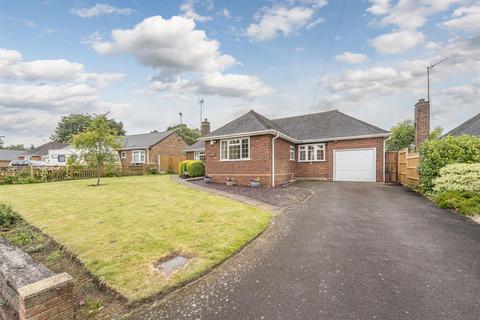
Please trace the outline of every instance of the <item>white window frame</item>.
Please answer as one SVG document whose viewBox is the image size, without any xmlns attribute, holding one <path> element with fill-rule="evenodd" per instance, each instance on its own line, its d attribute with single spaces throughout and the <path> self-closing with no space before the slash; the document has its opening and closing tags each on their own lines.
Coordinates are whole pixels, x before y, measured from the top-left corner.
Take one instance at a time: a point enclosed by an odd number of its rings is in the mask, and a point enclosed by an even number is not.
<svg viewBox="0 0 480 320">
<path fill-rule="evenodd" d="M 145 150 L 132 150 L 132 163 L 145 163 L 145 154 L 146 154 Z M 135 161 L 136 155 L 138 154 L 139 159 L 138 160 L 140 161 Z"/>
<path fill-rule="evenodd" d="M 307 144 L 299 145 L 298 148 L 298 162 L 325 162 L 326 160 L 326 144 L 324 143 L 318 143 L 316 144 Z M 313 159 L 308 160 L 308 151 L 309 147 L 313 147 Z M 317 152 L 319 148 L 323 149 L 323 159 L 317 159 Z M 300 157 L 302 152 L 305 152 L 305 160 L 301 160 Z"/>
<path fill-rule="evenodd" d="M 294 145 L 290 145 L 290 151 L 289 160 L 294 161 L 295 161 L 295 147 Z"/>
<path fill-rule="evenodd" d="M 60 153 L 57 157 L 57 161 L 60 163 L 63 163 L 67 161 L 67 159 L 66 155 L 62 154 L 60 156 Z M 60 160 L 63 159 L 63 161 Z"/>
<path fill-rule="evenodd" d="M 220 140 L 220 145 L 219 143 L 220 151 L 220 161 L 246 161 L 250 160 L 251 145 L 250 144 L 250 137 L 242 137 L 240 138 L 228 139 L 224 140 Z M 229 148 L 232 141 L 234 141 L 235 140 L 239 140 L 240 150 L 240 158 L 238 159 L 230 159 Z M 242 158 L 243 152 L 243 140 L 247 140 L 248 150 L 248 154 L 246 158 Z M 226 158 L 223 157 L 222 150 L 222 144 L 226 142 Z"/>
<path fill-rule="evenodd" d="M 203 151 L 195 151 L 194 154 L 194 160 L 206 161 L 205 160 L 205 152 Z M 203 156 L 203 160 L 202 158 Z"/>
<path fill-rule="evenodd" d="M 126 159 L 127 155 L 127 152 L 125 151 L 121 151 L 120 154 L 120 158 L 122 159 Z"/>
</svg>

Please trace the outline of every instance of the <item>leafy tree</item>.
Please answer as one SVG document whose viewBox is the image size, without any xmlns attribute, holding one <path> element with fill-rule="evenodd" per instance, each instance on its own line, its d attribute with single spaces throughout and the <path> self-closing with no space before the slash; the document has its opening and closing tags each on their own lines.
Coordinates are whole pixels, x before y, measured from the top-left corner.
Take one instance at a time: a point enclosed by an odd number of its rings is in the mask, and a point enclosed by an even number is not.
<svg viewBox="0 0 480 320">
<path fill-rule="evenodd" d="M 409 148 L 413 145 L 415 137 L 415 131 L 413 122 L 410 120 L 404 120 L 391 128 L 391 136 L 386 145 L 387 151 L 397 151 L 405 148 Z"/>
<path fill-rule="evenodd" d="M 0 136 L 0 149 L 3 149 L 4 147 L 4 139 L 3 141 L 4 137 L 2 136 Z"/>
<path fill-rule="evenodd" d="M 181 124 L 179 125 L 168 127 L 167 131 L 168 130 L 171 130 L 176 129 L 179 134 L 185 141 L 188 145 L 192 145 L 193 144 L 201 137 L 201 133 L 199 129 L 194 129 L 188 128 L 185 124 Z"/>
<path fill-rule="evenodd" d="M 440 139 L 442 135 L 443 131 L 443 128 L 439 126 L 438 126 L 433 129 L 433 130 L 430 134 L 429 140 L 430 139 Z"/>
<path fill-rule="evenodd" d="M 16 145 L 11 145 L 0 147 L 0 149 L 13 150 L 15 150 L 24 151 L 28 149 L 24 146 L 26 145 L 20 144 L 14 144 Z"/>
<path fill-rule="evenodd" d="M 75 134 L 72 139 L 73 146 L 81 151 L 81 158 L 91 166 L 97 168 L 97 186 L 100 185 L 100 177 L 101 169 L 107 164 L 115 163 L 118 159 L 117 151 L 122 145 L 120 139 L 118 137 L 118 131 L 112 128 L 111 125 L 105 115 L 101 115 L 95 117 L 89 126 L 85 131 Z"/>
<path fill-rule="evenodd" d="M 71 139 L 75 134 L 86 131 L 89 127 L 95 118 L 94 116 L 87 113 L 82 113 L 80 114 L 71 114 L 67 116 L 62 116 L 56 127 L 55 132 L 51 137 L 51 140 L 62 143 L 69 143 Z M 124 137 L 125 131 L 123 128 L 123 122 L 118 122 L 113 119 L 108 119 L 105 117 L 108 125 L 112 129 L 119 133 L 117 134 Z"/>
</svg>

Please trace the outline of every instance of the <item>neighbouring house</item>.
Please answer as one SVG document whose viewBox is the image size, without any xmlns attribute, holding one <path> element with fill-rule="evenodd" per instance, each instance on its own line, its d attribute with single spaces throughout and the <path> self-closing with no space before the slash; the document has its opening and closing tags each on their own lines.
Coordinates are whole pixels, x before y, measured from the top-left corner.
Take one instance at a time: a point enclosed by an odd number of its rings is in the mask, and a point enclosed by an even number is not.
<svg viewBox="0 0 480 320">
<path fill-rule="evenodd" d="M 65 166 L 70 158 L 76 159 L 80 159 L 81 154 L 79 150 L 75 149 L 72 145 L 67 145 L 66 147 L 59 149 L 52 149 L 48 151 L 48 156 L 47 165 L 52 166 Z"/>
<path fill-rule="evenodd" d="M 185 149 L 182 151 L 185 153 L 186 159 L 191 160 L 198 160 L 205 161 L 205 141 L 201 140 L 200 140 L 195 143 L 189 146 Z M 201 129 L 201 133 L 202 137 L 203 137 L 210 133 L 210 122 L 206 119 L 202 122 Z"/>
<path fill-rule="evenodd" d="M 175 129 L 170 131 L 160 132 L 155 132 L 143 134 L 128 135 L 124 137 L 124 143 L 122 148 L 118 151 L 121 162 L 123 166 L 129 165 L 152 164 L 161 165 L 161 157 L 178 157 L 179 159 L 183 157 L 182 152 L 188 145 Z"/>
<path fill-rule="evenodd" d="M 454 136 L 467 135 L 473 135 L 480 136 L 480 113 L 466 121 L 457 127 L 453 129 L 444 135 L 444 136 L 448 136 L 450 135 Z"/>
<path fill-rule="evenodd" d="M 201 138 L 205 142 L 206 174 L 216 182 L 223 182 L 228 178 L 241 185 L 248 185 L 252 179 L 259 178 L 263 186 L 276 186 L 297 179 L 312 179 L 342 181 L 363 181 L 380 182 L 384 181 L 385 140 L 391 134 L 387 131 L 354 118 L 336 110 L 271 120 L 252 110 L 247 113 Z"/>
<path fill-rule="evenodd" d="M 68 146 L 68 143 L 49 142 L 30 150 L 28 150 L 21 155 L 19 156 L 19 160 L 28 160 L 41 161 L 47 163 L 49 159 L 49 151 L 51 150 L 62 149 Z"/>
<path fill-rule="evenodd" d="M 25 152 L 26 151 L 14 150 L 0 149 L 0 167 L 5 167 L 9 166 L 10 162 L 13 160 L 18 160 L 20 156 L 24 154 Z"/>
</svg>

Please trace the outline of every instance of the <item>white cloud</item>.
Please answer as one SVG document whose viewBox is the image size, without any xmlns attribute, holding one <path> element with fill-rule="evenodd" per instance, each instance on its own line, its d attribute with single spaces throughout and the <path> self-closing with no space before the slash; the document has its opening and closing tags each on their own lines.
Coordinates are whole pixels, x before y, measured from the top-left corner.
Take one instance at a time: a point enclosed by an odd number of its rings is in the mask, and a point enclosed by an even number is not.
<svg viewBox="0 0 480 320">
<path fill-rule="evenodd" d="M 109 4 L 102 3 L 98 3 L 88 8 L 75 8 L 71 9 L 71 13 L 83 18 L 88 18 L 107 15 L 113 14 L 120 15 L 128 15 L 133 14 L 134 10 L 130 8 L 118 8 L 113 6 Z"/>
<path fill-rule="evenodd" d="M 229 19 L 231 18 L 231 13 L 225 6 L 221 12 L 221 14 L 224 18 Z"/>
<path fill-rule="evenodd" d="M 295 50 L 295 52 L 300 53 L 302 53 L 306 51 L 305 47 L 296 47 Z"/>
<path fill-rule="evenodd" d="M 369 12 L 376 15 L 381 14 L 385 14 L 389 12 L 391 8 L 390 5 L 389 0 L 370 0 L 371 5 L 372 4 L 367 10 Z"/>
<path fill-rule="evenodd" d="M 180 6 L 180 10 L 183 12 L 183 16 L 190 18 L 196 21 L 202 22 L 206 22 L 212 20 L 212 17 L 208 16 L 203 16 L 197 13 L 194 8 L 194 1 L 192 0 L 188 0 Z"/>
<path fill-rule="evenodd" d="M 322 1 L 313 2 L 307 1 L 313 6 L 299 6 L 289 7 L 285 6 L 263 7 L 255 16 L 256 23 L 250 24 L 246 30 L 246 35 L 256 41 L 264 41 L 273 39 L 277 37 L 281 34 L 287 36 L 303 27 L 312 28 L 324 20 L 320 17 L 313 21 L 316 11 L 326 2 Z"/>
<path fill-rule="evenodd" d="M 12 80 L 35 81 L 81 81 L 94 80 L 100 85 L 105 85 L 109 83 L 121 80 L 125 74 L 113 74 L 85 73 L 83 64 L 68 61 L 64 59 L 46 60 L 23 61 L 21 53 L 15 50 L 0 49 L 0 77 L 7 78 Z"/>
<path fill-rule="evenodd" d="M 132 54 L 140 63 L 156 68 L 166 69 L 178 73 L 191 71 L 204 72 L 213 72 L 220 71 L 227 67 L 235 64 L 236 60 L 231 55 L 224 55 L 219 52 L 219 41 L 208 39 L 204 31 L 195 29 L 195 22 L 188 18 L 175 16 L 170 19 L 165 19 L 160 16 L 154 16 L 144 20 L 131 29 L 117 29 L 112 31 L 112 42 L 94 40 L 92 46 L 97 52 L 104 55 L 126 53 Z"/>
<path fill-rule="evenodd" d="M 362 63 L 367 61 L 369 59 L 366 55 L 358 53 L 345 52 L 343 53 L 335 56 L 335 59 L 342 62 L 354 64 Z"/>
<path fill-rule="evenodd" d="M 450 29 L 461 30 L 476 31 L 480 31 L 480 4 L 478 3 L 468 7 L 462 7 L 455 9 L 450 20 L 445 21 L 443 24 L 446 27 Z"/>
<path fill-rule="evenodd" d="M 403 30 L 404 31 L 399 31 L 382 35 L 375 38 L 372 42 L 373 45 L 378 52 L 391 54 L 392 53 L 397 53 L 405 51 L 411 49 L 424 42 L 425 42 L 425 35 L 422 33 L 417 31 Z"/>
<path fill-rule="evenodd" d="M 253 76 L 236 74 L 228 74 L 214 73 L 203 76 L 201 80 L 198 81 L 197 86 L 198 86 L 197 91 L 203 94 L 215 94 L 230 97 L 241 97 L 254 98 L 272 93 L 272 89 L 265 85 L 257 78 Z"/>
</svg>

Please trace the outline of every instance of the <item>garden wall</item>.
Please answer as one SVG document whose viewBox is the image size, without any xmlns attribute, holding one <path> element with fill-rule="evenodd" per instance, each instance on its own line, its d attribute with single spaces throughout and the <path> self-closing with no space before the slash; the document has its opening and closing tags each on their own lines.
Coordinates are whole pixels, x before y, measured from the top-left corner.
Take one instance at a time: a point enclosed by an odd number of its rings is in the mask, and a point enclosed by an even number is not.
<svg viewBox="0 0 480 320">
<path fill-rule="evenodd" d="M 0 237 L 0 293 L 18 313 L 20 320 L 35 319 L 73 319 L 74 315 L 73 304 L 73 279 L 68 273 L 56 274 L 41 264 L 36 262 L 28 255 L 8 242 L 6 239 Z"/>
</svg>

